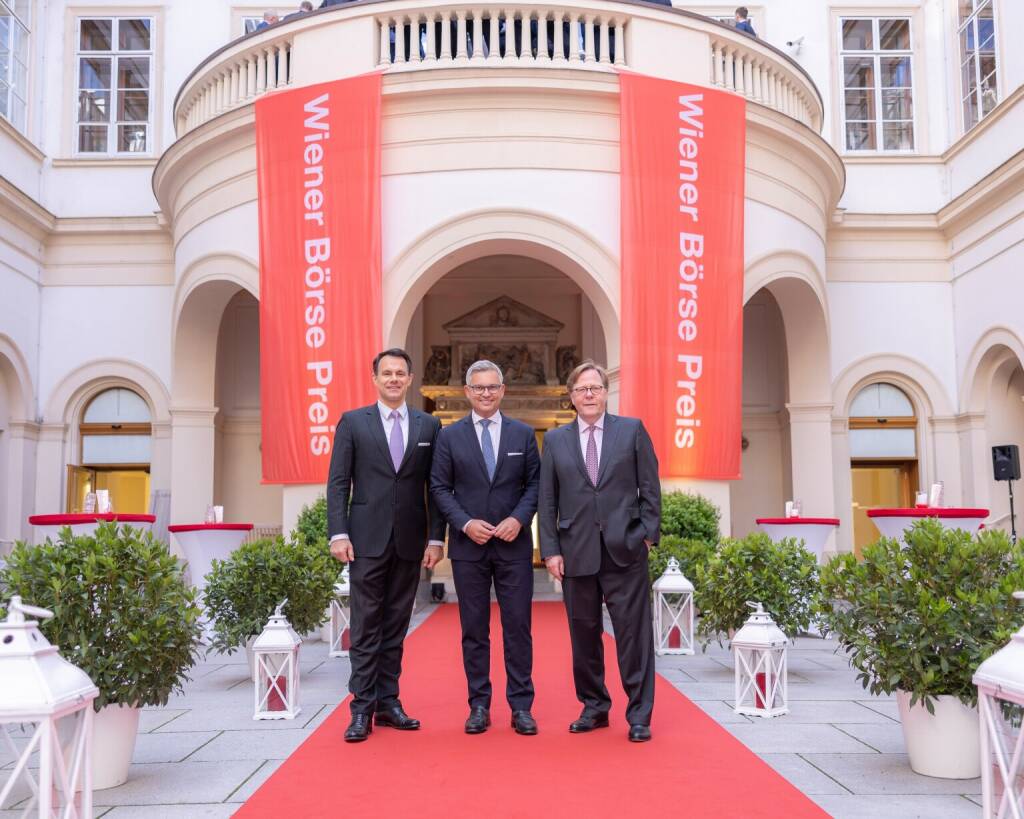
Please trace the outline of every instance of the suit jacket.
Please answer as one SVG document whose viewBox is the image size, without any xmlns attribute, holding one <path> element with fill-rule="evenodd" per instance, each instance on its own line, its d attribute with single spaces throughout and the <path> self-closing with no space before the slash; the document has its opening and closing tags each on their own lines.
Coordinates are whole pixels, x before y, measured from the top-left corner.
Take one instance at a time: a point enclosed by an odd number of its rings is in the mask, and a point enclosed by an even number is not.
<svg viewBox="0 0 1024 819">
<path fill-rule="evenodd" d="M 748 20 L 736 21 L 735 28 L 738 30 L 755 37 L 757 36 L 752 24 Z"/>
<path fill-rule="evenodd" d="M 439 419 L 410 407 L 408 440 L 403 460 L 396 474 L 377 403 L 344 413 L 336 429 L 327 488 L 328 523 L 330 535 L 346 533 L 352 541 L 356 556 L 380 557 L 393 534 L 398 557 L 409 560 L 421 560 L 428 540 L 444 540 L 445 523 L 427 489 L 434 447 L 440 428 Z"/>
<path fill-rule="evenodd" d="M 655 543 L 659 540 L 661 496 L 657 456 L 641 420 L 605 414 L 597 487 L 590 482 L 581 450 L 579 421 L 547 432 L 544 439 L 539 506 L 539 526 L 542 558 L 563 555 L 566 576 L 594 575 L 601 567 L 601 539 L 616 564 L 626 567 L 646 554 L 645 539 Z"/>
<path fill-rule="evenodd" d="M 431 491 L 442 514 L 449 523 L 448 557 L 453 560 L 481 560 L 487 548 L 494 549 L 503 559 L 528 559 L 532 557 L 533 541 L 530 525 L 537 509 L 539 488 L 540 460 L 533 428 L 502 414 L 494 478 L 489 482 L 480 443 L 470 415 L 445 428 L 438 439 L 431 474 Z M 511 515 L 523 525 L 515 541 L 508 542 L 495 537 L 482 547 L 462 531 L 469 519 L 481 519 L 495 525 Z"/>
</svg>

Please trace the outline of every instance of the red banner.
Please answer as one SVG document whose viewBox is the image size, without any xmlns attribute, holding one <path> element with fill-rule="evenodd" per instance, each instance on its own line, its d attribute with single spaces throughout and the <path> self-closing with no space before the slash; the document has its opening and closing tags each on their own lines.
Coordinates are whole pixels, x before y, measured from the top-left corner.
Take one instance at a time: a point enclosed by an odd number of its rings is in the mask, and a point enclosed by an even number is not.
<svg viewBox="0 0 1024 819">
<path fill-rule="evenodd" d="M 620 76 L 622 297 L 621 412 L 642 418 L 656 446 L 662 477 L 739 478 L 742 411 L 743 226 L 745 145 L 745 100 L 735 94 L 623 72 Z"/>
<path fill-rule="evenodd" d="M 263 482 L 270 483 L 323 483 L 328 472 L 334 427 L 343 411 L 375 400 L 369 369 L 381 342 L 380 138 L 381 76 L 377 73 L 268 95 L 256 101 L 256 121 L 260 262 L 260 356 Z"/>
</svg>

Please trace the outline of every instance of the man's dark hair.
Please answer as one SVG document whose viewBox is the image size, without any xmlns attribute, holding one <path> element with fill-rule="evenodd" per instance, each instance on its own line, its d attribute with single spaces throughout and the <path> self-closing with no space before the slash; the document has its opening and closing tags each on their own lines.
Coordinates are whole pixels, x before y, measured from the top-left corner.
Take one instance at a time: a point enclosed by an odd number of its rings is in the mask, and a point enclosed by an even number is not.
<svg viewBox="0 0 1024 819">
<path fill-rule="evenodd" d="M 401 348 L 392 348 L 383 351 L 377 354 L 373 361 L 373 373 L 378 375 L 378 369 L 380 361 L 385 357 L 396 357 L 404 359 L 410 374 L 412 371 L 412 363 L 410 355 Z"/>
<path fill-rule="evenodd" d="M 735 14 L 743 20 L 747 20 L 749 13 L 747 7 L 741 6 L 736 9 Z"/>
</svg>

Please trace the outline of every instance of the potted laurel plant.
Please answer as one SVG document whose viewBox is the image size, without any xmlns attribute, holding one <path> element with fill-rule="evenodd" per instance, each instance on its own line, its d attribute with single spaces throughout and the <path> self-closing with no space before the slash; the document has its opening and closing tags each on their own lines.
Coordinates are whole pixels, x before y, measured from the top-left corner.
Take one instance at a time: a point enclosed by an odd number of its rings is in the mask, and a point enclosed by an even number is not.
<svg viewBox="0 0 1024 819">
<path fill-rule="evenodd" d="M 1004 645 L 1020 623 L 1020 610 L 1015 607 L 1011 592 L 1024 587 L 1024 550 L 1012 544 L 1003 532 L 988 529 L 975 535 L 963 530 L 945 530 L 936 519 L 916 522 L 900 540 L 884 538 L 864 548 L 860 562 L 851 554 L 839 555 L 822 568 L 823 618 L 826 627 L 836 634 L 865 688 L 873 694 L 896 694 L 910 765 L 919 774 L 948 778 L 972 778 L 980 775 L 979 730 L 973 673 L 984 659 Z"/>
<path fill-rule="evenodd" d="M 791 539 L 775 542 L 765 533 L 753 533 L 739 539 L 727 539 L 702 563 L 697 564 L 695 573 L 696 599 L 701 610 L 698 632 L 705 649 L 711 640 L 716 639 L 720 642 L 723 634 L 731 637 L 751 615 L 746 601 L 761 602 L 782 631 L 792 639 L 799 633 L 808 629 L 818 604 L 819 589 L 816 556 L 804 548 L 801 542 Z"/>
<path fill-rule="evenodd" d="M 193 589 L 185 583 L 180 565 L 165 544 L 135 527 L 105 522 L 90 536 L 73 536 L 70 529 L 62 530 L 56 543 L 49 541 L 39 546 L 18 543 L 0 574 L 0 589 L 53 611 L 55 616 L 39 626 L 64 657 L 87 673 L 99 689 L 94 725 L 93 786 L 98 790 L 125 783 L 136 740 L 141 707 L 165 705 L 172 692 L 181 691 L 189 668 L 195 663 L 200 645 L 200 612 Z"/>
<path fill-rule="evenodd" d="M 278 537 L 257 540 L 243 545 L 224 561 L 214 560 L 205 591 L 205 604 L 213 625 L 213 649 L 230 655 L 240 646 L 246 647 L 251 672 L 252 666 L 251 643 L 261 632 L 278 604 L 287 599 L 283 612 L 294 630 L 301 635 L 318 628 L 330 603 L 341 567 L 331 556 L 324 542 L 320 540 L 309 541 L 303 537 L 288 540 Z"/>
</svg>

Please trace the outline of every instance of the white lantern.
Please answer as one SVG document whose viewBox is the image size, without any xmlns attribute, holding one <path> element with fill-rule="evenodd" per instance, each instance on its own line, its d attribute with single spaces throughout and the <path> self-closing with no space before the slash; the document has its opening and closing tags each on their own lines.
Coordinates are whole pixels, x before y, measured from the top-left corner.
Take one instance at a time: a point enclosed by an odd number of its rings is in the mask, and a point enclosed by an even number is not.
<svg viewBox="0 0 1024 819">
<path fill-rule="evenodd" d="M 100 693 L 87 674 L 61 657 L 39 629 L 37 620 L 25 620 L 25 615 L 41 618 L 53 617 L 52 612 L 24 604 L 17 595 L 10 602 L 6 621 L 0 621 L 0 734 L 14 758 L 14 766 L 0 790 L 0 808 L 4 807 L 19 780 L 27 784 L 32 796 L 20 815 L 27 818 L 35 805 L 37 816 L 49 819 L 56 815 L 69 819 L 92 819 L 92 759 L 93 701 Z M 27 745 L 19 752 L 9 733 L 9 727 L 16 724 L 30 727 L 31 734 Z M 38 780 L 28 766 L 33 753 L 38 753 Z M 76 791 L 81 791 L 81 798 L 76 801 Z"/>
<path fill-rule="evenodd" d="M 983 818 L 990 819 L 997 817 L 1024 819 L 1024 728 L 1020 724 L 1020 712 L 1024 705 L 1024 626 L 1011 639 L 1009 643 L 980 664 L 973 678 L 979 694 L 979 702 Z M 1005 710 L 1015 707 L 1017 712 L 1015 719 L 1008 719 Z M 1024 592 L 1016 592 L 1013 597 L 1024 601 Z"/>
<path fill-rule="evenodd" d="M 682 574 L 678 560 L 670 556 L 665 572 L 652 584 L 655 595 L 654 606 L 654 635 L 657 655 L 694 655 L 694 614 L 693 601 L 694 585 Z"/>
<path fill-rule="evenodd" d="M 747 602 L 755 611 L 732 639 L 735 667 L 735 702 L 734 711 L 739 714 L 763 717 L 772 717 L 788 713 L 787 664 L 788 638 L 759 603 Z"/>
<path fill-rule="evenodd" d="M 351 591 L 349 566 L 345 563 L 340 580 L 335 586 L 335 596 L 330 605 L 329 632 L 329 656 L 341 658 L 349 656 L 350 625 L 351 621 L 350 596 Z"/>
<path fill-rule="evenodd" d="M 255 666 L 254 720 L 293 719 L 301 710 L 299 703 L 300 690 L 299 653 L 302 641 L 281 612 L 288 600 L 279 604 L 262 632 L 253 643 Z"/>
</svg>

